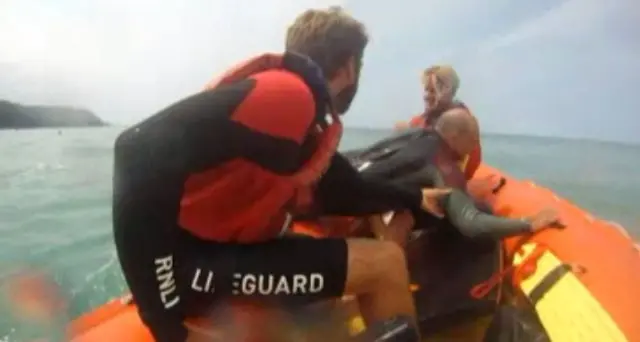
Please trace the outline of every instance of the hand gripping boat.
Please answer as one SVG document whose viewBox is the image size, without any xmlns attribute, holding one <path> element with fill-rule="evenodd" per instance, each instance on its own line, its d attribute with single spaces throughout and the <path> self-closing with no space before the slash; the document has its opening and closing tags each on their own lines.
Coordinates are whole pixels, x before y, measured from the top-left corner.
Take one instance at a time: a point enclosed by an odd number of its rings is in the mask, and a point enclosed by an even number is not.
<svg viewBox="0 0 640 342">
<path fill-rule="evenodd" d="M 515 179 L 494 168 L 482 165 L 475 175 L 476 180 L 491 177 L 499 179 L 498 186 L 487 194 L 475 194 L 476 199 L 487 204 L 492 212 L 501 216 L 518 218 L 531 215 L 546 207 L 554 207 L 559 211 L 565 228 L 543 230 L 535 234 L 511 238 L 499 242 L 487 241 L 471 241 L 458 235 L 446 222 L 436 222 L 427 227 L 418 227 L 407 251 L 413 282 L 414 296 L 425 341 L 486 341 L 633 342 L 640 341 L 640 249 L 619 225 L 599 219 L 533 182 Z M 73 342 L 144 342 L 153 340 L 139 319 L 135 303 L 126 295 L 78 318 L 70 324 L 68 332 Z M 402 147 L 405 137 L 387 139 L 366 150 L 349 152 L 354 164 L 383 162 L 384 156 Z M 220 331 L 225 329 L 214 321 L 190 320 L 187 325 L 210 340 L 228 340 Z M 296 222 L 294 232 L 318 237 L 331 231 L 322 228 L 315 222 Z M 361 320 L 355 315 L 345 317 L 340 323 L 352 330 L 362 330 Z M 247 315 L 269 316 L 271 311 L 237 307 Z M 299 336 L 292 341 L 326 340 L 326 336 L 308 339 Z"/>
</svg>

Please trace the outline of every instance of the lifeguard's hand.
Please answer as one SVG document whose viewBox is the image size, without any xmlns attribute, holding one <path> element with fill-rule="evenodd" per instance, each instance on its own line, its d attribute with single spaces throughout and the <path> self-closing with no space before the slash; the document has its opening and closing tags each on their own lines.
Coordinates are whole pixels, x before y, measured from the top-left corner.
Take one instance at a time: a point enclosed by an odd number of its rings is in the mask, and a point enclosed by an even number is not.
<svg viewBox="0 0 640 342">
<path fill-rule="evenodd" d="M 423 188 L 422 191 L 422 209 L 432 214 L 437 217 L 444 217 L 444 212 L 439 203 L 439 199 L 443 196 L 448 195 L 451 191 L 451 189 L 429 188 Z"/>
<path fill-rule="evenodd" d="M 531 218 L 531 230 L 535 232 L 536 231 L 546 228 L 559 223 L 559 216 L 557 210 L 550 208 L 548 208 L 541 211 Z"/>
</svg>

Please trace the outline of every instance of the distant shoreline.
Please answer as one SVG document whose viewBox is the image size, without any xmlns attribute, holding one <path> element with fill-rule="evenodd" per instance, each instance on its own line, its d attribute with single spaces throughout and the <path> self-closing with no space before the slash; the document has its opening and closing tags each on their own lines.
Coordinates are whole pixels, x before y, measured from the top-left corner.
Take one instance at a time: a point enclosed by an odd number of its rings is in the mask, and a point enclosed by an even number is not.
<svg viewBox="0 0 640 342">
<path fill-rule="evenodd" d="M 87 109 L 68 106 L 27 105 L 4 100 L 0 100 L 0 130 L 15 129 L 59 128 L 86 127 L 104 127 L 109 125 L 91 111 Z"/>
</svg>

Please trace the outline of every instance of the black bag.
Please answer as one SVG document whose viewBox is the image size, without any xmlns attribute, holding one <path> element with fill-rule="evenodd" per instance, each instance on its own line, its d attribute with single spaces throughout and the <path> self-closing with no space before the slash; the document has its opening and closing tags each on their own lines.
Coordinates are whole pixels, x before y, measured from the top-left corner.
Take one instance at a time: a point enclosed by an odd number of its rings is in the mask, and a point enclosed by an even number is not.
<svg viewBox="0 0 640 342">
<path fill-rule="evenodd" d="M 471 296 L 470 291 L 474 286 L 486 280 L 499 270 L 500 260 L 498 243 L 491 241 L 480 241 L 463 237 L 448 223 L 443 221 L 434 229 L 427 229 L 422 236 L 411 241 L 407 247 L 407 257 L 412 281 L 420 286 L 419 290 L 414 293 L 418 318 L 422 332 L 425 336 L 437 333 L 483 316 L 490 315 L 496 311 L 496 290 L 480 300 Z"/>
<path fill-rule="evenodd" d="M 520 308 L 507 304 L 503 304 L 498 308 L 488 329 L 487 330 L 483 342 L 551 342 L 535 313 L 530 310 Z"/>
</svg>

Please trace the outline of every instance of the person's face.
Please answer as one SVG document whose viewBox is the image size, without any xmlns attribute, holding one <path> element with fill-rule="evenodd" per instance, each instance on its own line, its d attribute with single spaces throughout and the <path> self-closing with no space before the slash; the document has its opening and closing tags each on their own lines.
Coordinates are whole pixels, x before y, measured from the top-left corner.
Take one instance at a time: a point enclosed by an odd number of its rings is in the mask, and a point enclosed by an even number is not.
<svg viewBox="0 0 640 342">
<path fill-rule="evenodd" d="M 436 97 L 437 93 L 435 87 L 435 83 L 433 80 L 434 77 L 435 76 L 431 75 L 426 78 L 426 81 L 423 86 L 423 96 L 425 103 L 425 105 L 429 108 L 433 108 L 435 104 L 436 100 Z"/>
<path fill-rule="evenodd" d="M 426 79 L 423 90 L 425 91 L 423 97 L 427 108 L 435 108 L 439 106 L 447 105 L 452 102 L 452 97 L 451 90 L 447 87 L 439 80 L 435 74 L 429 74 Z"/>
<path fill-rule="evenodd" d="M 362 57 L 353 57 L 349 61 L 342 71 L 343 77 L 345 77 L 345 82 L 346 86 L 335 95 L 333 100 L 335 108 L 338 114 L 342 115 L 348 111 L 357 93 L 359 83 L 360 73 L 362 66 Z"/>
</svg>

